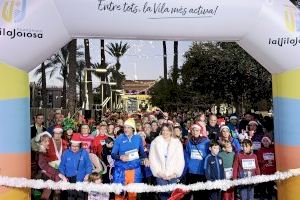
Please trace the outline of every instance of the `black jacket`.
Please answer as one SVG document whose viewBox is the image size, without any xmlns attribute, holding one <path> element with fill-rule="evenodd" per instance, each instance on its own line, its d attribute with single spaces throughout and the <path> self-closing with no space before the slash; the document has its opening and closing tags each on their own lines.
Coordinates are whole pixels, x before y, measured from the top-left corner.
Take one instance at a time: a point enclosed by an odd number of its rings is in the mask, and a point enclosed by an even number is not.
<svg viewBox="0 0 300 200">
<path fill-rule="evenodd" d="M 35 137 L 37 134 L 37 130 L 35 124 L 31 126 L 31 139 Z M 42 130 L 43 132 L 47 130 L 46 129 L 43 125 L 43 129 Z"/>
<path fill-rule="evenodd" d="M 208 138 L 211 140 L 218 140 L 218 139 L 220 135 L 220 129 L 218 125 L 217 125 L 213 127 L 208 124 L 206 125 L 206 129 L 208 133 Z"/>
</svg>

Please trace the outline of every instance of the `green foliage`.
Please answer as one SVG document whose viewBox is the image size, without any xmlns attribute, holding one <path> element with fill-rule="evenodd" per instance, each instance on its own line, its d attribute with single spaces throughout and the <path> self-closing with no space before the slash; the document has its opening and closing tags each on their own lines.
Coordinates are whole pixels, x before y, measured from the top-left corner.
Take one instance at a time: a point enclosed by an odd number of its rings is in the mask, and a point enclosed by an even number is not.
<svg viewBox="0 0 300 200">
<path fill-rule="evenodd" d="M 120 43 L 111 43 L 107 45 L 106 46 L 108 50 L 106 50 L 107 53 L 112 56 L 116 58 L 116 62 L 115 66 L 117 71 L 119 71 L 121 67 L 120 60 L 121 57 L 127 52 L 130 47 L 128 44 L 129 43 L 122 44 L 122 40 Z"/>
<path fill-rule="evenodd" d="M 75 130 L 75 127 L 76 123 L 74 119 L 70 118 L 65 118 L 62 123 L 64 131 L 67 131 L 69 129 Z"/>
<path fill-rule="evenodd" d="M 126 77 L 124 73 L 117 70 L 113 67 L 111 67 L 107 70 L 112 74 L 112 76 L 110 80 L 112 82 L 116 82 L 117 84 L 116 86 L 112 86 L 113 89 L 120 89 L 122 88 L 122 84 L 124 80 L 125 82 Z"/>
<path fill-rule="evenodd" d="M 175 98 L 174 97 L 174 91 L 171 95 L 172 88 L 169 84 L 165 89 L 161 81 L 152 89 L 152 104 L 162 107 L 163 103 L 174 102 L 179 105 L 194 104 L 206 106 L 205 104 L 213 104 L 228 103 L 233 105 L 238 108 L 247 107 L 257 109 L 271 109 L 271 74 L 235 43 L 221 43 L 195 42 L 185 54 L 185 62 L 180 70 L 181 74 L 181 79 L 176 89 Z"/>
</svg>

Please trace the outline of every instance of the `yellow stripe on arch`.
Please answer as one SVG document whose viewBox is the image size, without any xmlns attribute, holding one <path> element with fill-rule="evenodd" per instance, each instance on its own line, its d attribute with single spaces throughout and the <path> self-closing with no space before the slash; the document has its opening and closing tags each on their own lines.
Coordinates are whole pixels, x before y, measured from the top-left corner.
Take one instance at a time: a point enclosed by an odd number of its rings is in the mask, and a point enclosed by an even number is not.
<svg viewBox="0 0 300 200">
<path fill-rule="evenodd" d="M 300 99 L 300 92 L 299 88 L 300 82 L 300 68 L 293 70 L 277 74 L 273 74 L 273 78 L 272 76 L 273 82 L 272 81 L 273 90 L 273 97 L 282 97 L 296 99 Z"/>
<path fill-rule="evenodd" d="M 19 188 L 15 188 L 3 187 L 1 185 L 0 190 L 0 200 L 29 200 L 30 198 L 30 189 L 25 188 L 23 189 Z"/>
<path fill-rule="evenodd" d="M 29 84 L 28 73 L 26 72 L 6 64 L 0 62 L 0 100 L 15 99 L 21 98 L 25 98 L 30 96 L 29 91 Z"/>
</svg>

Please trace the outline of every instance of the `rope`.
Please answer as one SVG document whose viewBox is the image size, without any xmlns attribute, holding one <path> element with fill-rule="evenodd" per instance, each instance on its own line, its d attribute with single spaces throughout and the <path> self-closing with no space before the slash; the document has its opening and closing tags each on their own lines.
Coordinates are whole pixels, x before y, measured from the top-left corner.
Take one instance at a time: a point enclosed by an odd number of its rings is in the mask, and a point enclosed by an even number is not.
<svg viewBox="0 0 300 200">
<path fill-rule="evenodd" d="M 222 180 L 202 182 L 197 183 L 188 185 L 178 184 L 167 185 L 161 186 L 154 186 L 141 183 L 136 183 L 127 185 L 115 184 L 97 184 L 85 182 L 78 182 L 74 184 L 67 182 L 59 181 L 61 182 L 55 182 L 51 180 L 46 181 L 12 177 L 0 176 L 0 185 L 3 186 L 19 188 L 27 188 L 40 189 L 47 188 L 53 190 L 74 190 L 88 192 L 92 191 L 96 191 L 102 193 L 107 193 L 111 192 L 119 194 L 123 191 L 138 193 L 151 192 L 165 192 L 174 191 L 177 187 L 185 191 L 192 191 L 205 190 L 220 189 L 224 191 L 232 187 L 242 185 L 248 185 L 279 180 L 284 180 L 288 179 L 292 177 L 300 176 L 300 168 L 292 169 L 285 172 L 277 172 L 272 175 L 262 175 L 250 177 L 234 180 Z"/>
</svg>

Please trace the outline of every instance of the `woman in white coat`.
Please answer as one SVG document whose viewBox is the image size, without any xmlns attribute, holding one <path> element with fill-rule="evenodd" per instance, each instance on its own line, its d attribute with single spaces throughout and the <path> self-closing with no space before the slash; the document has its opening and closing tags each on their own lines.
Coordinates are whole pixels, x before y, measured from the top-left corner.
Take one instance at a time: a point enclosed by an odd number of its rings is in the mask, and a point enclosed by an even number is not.
<svg viewBox="0 0 300 200">
<path fill-rule="evenodd" d="M 154 177 L 156 177 L 157 185 L 165 185 L 177 183 L 178 178 L 182 175 L 185 163 L 184 158 L 182 143 L 176 138 L 172 137 L 173 131 L 172 126 L 168 124 L 162 124 L 161 134 L 155 138 L 151 144 L 149 156 L 150 162 L 150 168 Z M 161 200 L 166 200 L 170 197 L 170 193 L 160 193 L 159 196 Z"/>
</svg>

